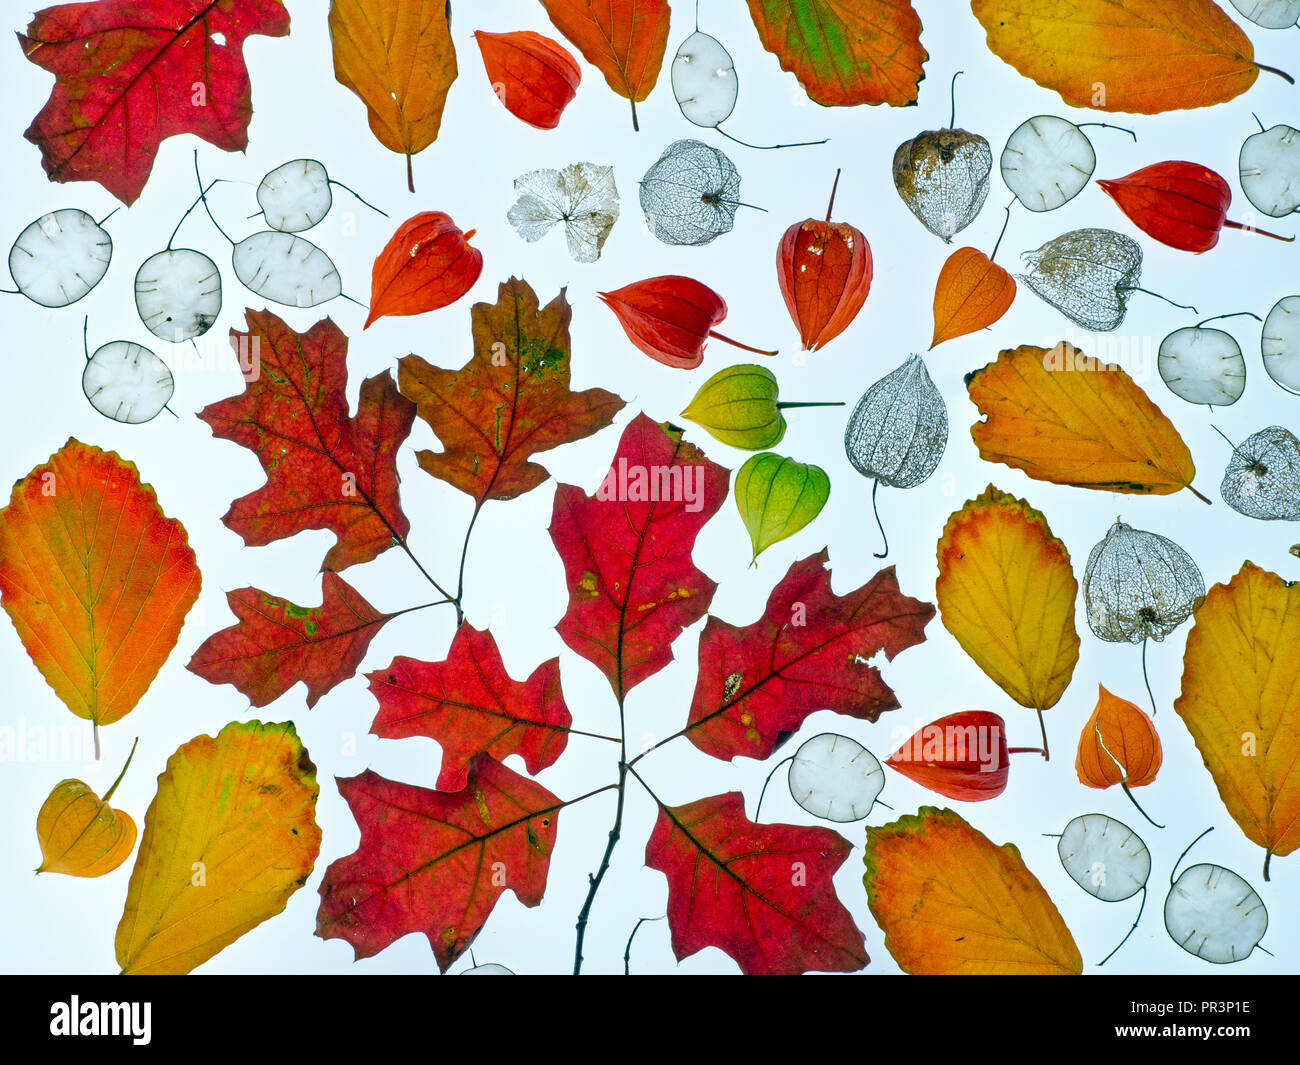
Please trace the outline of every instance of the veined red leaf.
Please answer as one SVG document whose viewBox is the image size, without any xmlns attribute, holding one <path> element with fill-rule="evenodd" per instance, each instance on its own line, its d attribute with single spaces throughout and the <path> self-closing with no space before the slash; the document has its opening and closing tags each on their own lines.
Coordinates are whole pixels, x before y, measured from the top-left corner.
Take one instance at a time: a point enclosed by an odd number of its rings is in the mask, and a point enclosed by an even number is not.
<svg viewBox="0 0 1300 1065">
<path fill-rule="evenodd" d="M 322 573 L 322 606 L 305 608 L 250 586 L 226 593 L 229 606 L 238 619 L 237 624 L 213 634 L 199 647 L 188 664 L 189 670 L 213 684 L 232 683 L 256 708 L 269 704 L 302 680 L 307 686 L 307 704 L 310 708 L 331 689 L 354 675 L 373 637 L 393 615 L 376 611 L 364 597 L 334 572 Z"/>
<path fill-rule="evenodd" d="M 557 126 L 564 109 L 574 97 L 580 81 L 580 69 L 571 55 L 555 41 L 532 31 L 493 33 L 480 30 L 474 33 L 494 93 L 509 112 L 526 123 L 540 129 L 552 129 Z"/>
<path fill-rule="evenodd" d="M 423 470 L 473 497 L 478 507 L 488 499 L 512 499 L 540 485 L 550 474 L 530 458 L 535 454 L 586 437 L 610 424 L 624 402 L 604 389 L 570 391 L 570 307 L 562 292 L 542 309 L 528 282 L 513 278 L 500 286 L 497 303 L 476 303 L 471 310 L 474 355 L 460 370 L 441 369 L 412 354 L 399 360 L 399 382 L 402 393 L 415 403 L 419 416 L 432 427 L 443 447 L 442 452 L 419 451 L 416 458 Z"/>
<path fill-rule="evenodd" d="M 482 270 L 482 253 L 467 243 L 475 231 L 463 233 L 444 212 L 421 212 L 401 224 L 373 264 L 370 310 L 364 328 L 383 316 L 406 316 L 424 313 L 449 305 L 464 296 L 478 279 Z"/>
<path fill-rule="evenodd" d="M 248 35 L 287 36 L 290 18 L 281 0 L 112 0 L 98 3 L 66 3 L 39 12 L 18 40 L 27 59 L 56 76 L 53 92 L 24 135 L 41 149 L 43 167 L 52 181 L 95 180 L 128 206 L 137 199 L 146 184 L 161 140 L 189 132 L 228 152 L 244 151 L 252 111 L 250 82 L 241 49 Z"/>
<path fill-rule="evenodd" d="M 925 787 L 949 798 L 967 801 L 980 801 L 993 798 L 1006 790 L 1009 769 L 1009 756 L 1004 720 L 997 714 L 985 711 L 965 711 L 948 715 L 923 726 L 886 760 L 885 764 Z"/>
<path fill-rule="evenodd" d="M 337 783 L 362 833 L 358 850 L 328 866 L 321 884 L 316 934 L 324 939 L 341 938 L 352 944 L 357 959 L 373 956 L 407 933 L 418 932 L 426 935 L 443 972 L 464 952 L 485 923 L 500 896 L 510 889 L 525 906 L 534 907 L 542 901 L 562 803 L 543 786 L 506 768 L 484 754 L 470 760 L 466 788 L 449 794 L 389 780 L 369 771 Z"/>
<path fill-rule="evenodd" d="M 679 961 L 707 947 L 718 947 L 735 960 L 745 974 L 794 975 L 809 971 L 853 972 L 869 963 L 862 934 L 835 893 L 832 878 L 852 850 L 848 841 L 824 827 L 753 823 L 745 816 L 743 795 L 732 792 L 672 808 L 661 803 L 655 828 L 646 848 L 646 865 L 664 873 L 668 880 L 668 917 L 674 953 Z"/>
<path fill-rule="evenodd" d="M 538 665 L 525 683 L 512 680 L 506 672 L 493 636 L 464 623 L 457 629 L 445 660 L 436 664 L 398 656 L 388 667 L 368 674 L 370 689 L 380 704 L 371 732 L 389 740 L 421 735 L 435 739 L 442 748 L 442 761 L 436 787 L 443 792 L 465 788 L 469 765 L 474 755 L 484 752 L 501 762 L 510 754 L 519 754 L 532 775 L 553 764 L 566 747 L 571 718 L 561 691 L 558 657 Z"/>
<path fill-rule="evenodd" d="M 399 394 L 388 371 L 363 381 L 356 415 L 350 418 L 345 394 L 347 338 L 329 318 L 321 321 L 299 335 L 273 313 L 246 310 L 249 333 L 231 332 L 232 341 L 258 354 L 259 374 L 247 382 L 243 393 L 206 406 L 199 414 L 216 435 L 253 450 L 267 473 L 266 485 L 234 502 L 222 520 L 250 546 L 261 546 L 310 528 L 334 532 L 337 542 L 326 554 L 322 569 L 337 571 L 371 559 L 403 539 L 410 526 L 400 507 L 395 456 L 414 422 L 415 406 Z"/>
<path fill-rule="evenodd" d="M 936 613 L 933 605 L 902 595 L 892 566 L 878 572 L 866 585 L 841 597 L 832 592 L 826 549 L 794 564 L 770 595 L 764 615 L 748 627 L 736 627 L 711 616 L 700 638 L 698 678 L 685 734 L 701 751 L 726 761 L 741 755 L 762 760 L 774 752 L 783 734 L 796 731 L 809 714 L 825 708 L 870 722 L 900 704 L 870 660 L 881 651 L 891 661 L 899 652 L 924 640 L 924 628 Z"/>
<path fill-rule="evenodd" d="M 680 431 L 639 414 L 624 431 L 613 464 L 593 497 L 571 484 L 558 485 L 549 532 L 564 563 L 568 597 L 567 610 L 556 628 L 568 646 L 603 671 L 620 700 L 631 688 L 664 667 L 672 660 L 671 642 L 706 612 L 717 585 L 694 566 L 691 555 L 697 534 L 721 505 L 727 494 L 729 473 L 681 437 Z"/>
</svg>

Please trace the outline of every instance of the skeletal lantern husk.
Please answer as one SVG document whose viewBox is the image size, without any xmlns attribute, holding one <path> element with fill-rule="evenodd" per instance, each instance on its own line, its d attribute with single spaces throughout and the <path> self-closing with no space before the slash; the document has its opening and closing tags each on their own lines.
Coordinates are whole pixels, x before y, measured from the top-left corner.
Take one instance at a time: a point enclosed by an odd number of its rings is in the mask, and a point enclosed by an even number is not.
<svg viewBox="0 0 1300 1065">
<path fill-rule="evenodd" d="M 885 783 L 885 775 L 880 763 L 872 753 L 849 737 L 824 732 L 804 742 L 793 756 L 787 778 L 791 796 L 800 807 L 815 816 L 842 823 L 860 820 L 868 816 Z"/>
<path fill-rule="evenodd" d="M 162 411 L 174 393 L 174 378 L 166 364 L 152 351 L 136 343 L 119 340 L 102 345 L 87 361 L 82 376 L 83 391 L 93 408 L 108 418 L 124 424 L 141 424 L 149 421 Z"/>
<path fill-rule="evenodd" d="M 1226 470 L 1220 491 L 1223 499 L 1230 507 L 1246 516 L 1262 520 L 1300 521 L 1300 440 L 1286 428 L 1274 425 L 1254 433 L 1235 448 Z"/>
<path fill-rule="evenodd" d="M 739 364 L 718 371 L 701 386 L 690 403 L 682 412 L 682 416 L 698 424 L 721 443 L 746 450 L 763 450 L 778 444 L 786 432 L 786 422 L 778 405 L 778 382 L 770 370 L 755 364 Z"/>
<path fill-rule="evenodd" d="M 562 170 L 547 169 L 531 171 L 516 178 L 514 183 L 517 199 L 508 212 L 507 219 L 523 239 L 531 243 L 541 239 L 556 225 L 563 221 L 567 247 L 570 255 L 576 262 L 589 263 L 598 260 L 606 240 L 619 216 L 619 199 L 612 167 L 585 162 L 566 165 Z"/>
<path fill-rule="evenodd" d="M 1028 210 L 1039 213 L 1054 210 L 1072 199 L 1084 188 L 1095 169 L 1096 157 L 1091 143 L 1077 125 L 1057 116 L 1039 115 L 1026 120 L 1009 137 L 1000 159 L 1000 169 L 1005 184 Z"/>
<path fill-rule="evenodd" d="M 240 282 L 252 291 L 274 302 L 293 307 L 308 308 L 335 298 L 342 293 L 341 279 L 332 261 L 326 253 L 308 240 L 291 233 L 267 230 L 246 237 L 235 245 L 232 255 L 233 268 Z"/>
<path fill-rule="evenodd" d="M 325 217 L 332 205 L 332 192 L 326 168 L 319 162 L 311 159 L 296 159 L 285 163 L 267 173 L 258 187 L 256 197 L 267 224 L 271 229 L 283 232 L 300 232 L 313 227 Z"/>
<path fill-rule="evenodd" d="M 1295 212 L 1300 205 L 1300 131 L 1286 124 L 1280 124 L 1246 138 L 1239 155 L 1239 173 L 1242 190 L 1251 204 L 1258 210 L 1271 217 L 1280 218 Z"/>
<path fill-rule="evenodd" d="M 1094 546 L 1086 564 L 1083 585 L 1086 613 L 1090 628 L 1097 637 L 1108 642 L 1139 643 L 1146 639 L 1160 641 L 1185 621 L 1204 599 L 1205 587 L 1201 573 L 1192 558 L 1179 545 L 1158 534 L 1134 529 L 1117 519 L 1101 542 Z"/>
<path fill-rule="evenodd" d="M 1221 866 L 1205 863 L 1187 868 L 1172 885 L 1164 906 L 1164 919 L 1167 932 L 1184 950 L 1207 961 L 1223 964 L 1242 960 L 1252 952 L 1267 931 L 1268 915 L 1262 899 L 1246 881 L 1236 873 Z"/>
<path fill-rule="evenodd" d="M 733 163 L 723 152 L 700 141 L 688 138 L 673 142 L 647 171 L 640 182 L 639 199 L 647 226 L 658 240 L 673 245 L 704 245 L 733 228 L 735 212 L 739 206 L 740 177 Z"/>
<path fill-rule="evenodd" d="M 1171 333 L 1163 339 L 1158 350 L 1157 367 L 1161 378 L 1173 393 L 1188 402 L 1214 406 L 1226 406 L 1235 403 L 1245 391 L 1246 365 L 1240 346 L 1230 334 L 1218 329 L 1195 327 L 1183 327 Z"/>
<path fill-rule="evenodd" d="M 31 301 L 48 308 L 57 308 L 69 305 L 81 299 L 97 285 L 107 271 L 112 255 L 112 238 L 83 210 L 69 208 L 51 212 L 30 223 L 18 236 L 10 251 L 8 263 L 10 272 L 19 291 Z"/>
<path fill-rule="evenodd" d="M 671 63 L 670 76 L 673 94 L 684 117 L 694 125 L 714 129 L 733 112 L 738 96 L 738 80 L 731 55 L 718 40 L 697 30 L 683 41 Z"/>
<path fill-rule="evenodd" d="M 1023 253 L 1022 258 L 1031 268 L 1030 272 L 1014 276 L 1041 298 L 1073 321 L 1091 331 L 1102 332 L 1115 330 L 1124 320 L 1128 300 L 1140 277 L 1142 258 L 1141 247 L 1128 236 L 1106 229 L 1086 228 L 1068 232 L 1031 251 Z"/>
<path fill-rule="evenodd" d="M 1122 822 L 1099 813 L 1091 813 L 1077 816 L 1069 822 L 1058 840 L 1058 857 L 1069 876 L 1085 891 L 1102 901 L 1117 902 L 1130 898 L 1146 885 L 1151 869 L 1150 853 L 1144 842 Z"/>
<path fill-rule="evenodd" d="M 1266 317 L 1261 332 L 1261 352 L 1265 371 L 1275 383 L 1292 391 L 1300 391 L 1300 295 L 1285 296 L 1277 302 Z"/>
<path fill-rule="evenodd" d="M 138 270 L 134 285 L 136 307 L 142 323 L 156 336 L 173 344 L 204 335 L 217 320 L 222 304 L 222 290 L 220 273 L 215 263 L 206 255 L 194 249 L 167 249 L 148 258 Z"/>
<path fill-rule="evenodd" d="M 1246 18 L 1263 28 L 1274 29 L 1285 29 L 1295 26 L 1300 16 L 1300 0 L 1231 0 L 1234 7 Z"/>
<path fill-rule="evenodd" d="M 751 456 L 736 474 L 734 493 L 737 509 L 750 536 L 754 561 L 769 546 L 792 536 L 812 521 L 824 507 L 830 492 L 829 478 L 822 468 L 768 452 Z"/>
<path fill-rule="evenodd" d="M 80 780 L 68 779 L 56 785 L 40 809 L 37 820 L 37 833 L 43 858 L 37 872 L 54 872 L 83 877 L 98 877 L 113 871 L 125 861 L 133 849 L 137 833 L 135 822 L 126 812 L 112 808 L 106 798 L 102 801 L 89 786 Z"/>
<path fill-rule="evenodd" d="M 991 148 L 983 137 L 961 129 L 946 128 L 922 133 L 898 146 L 893 159 L 893 178 L 898 193 L 908 207 L 927 229 L 947 242 L 976 218 L 987 197 L 992 160 Z"/>
<path fill-rule="evenodd" d="M 846 428 L 844 442 L 847 456 L 855 468 L 865 476 L 896 488 L 911 488 L 923 482 L 934 472 L 946 447 L 948 435 L 948 418 L 943 398 L 933 383 L 920 355 L 913 355 L 899 367 L 872 385 L 857 403 Z"/>
</svg>

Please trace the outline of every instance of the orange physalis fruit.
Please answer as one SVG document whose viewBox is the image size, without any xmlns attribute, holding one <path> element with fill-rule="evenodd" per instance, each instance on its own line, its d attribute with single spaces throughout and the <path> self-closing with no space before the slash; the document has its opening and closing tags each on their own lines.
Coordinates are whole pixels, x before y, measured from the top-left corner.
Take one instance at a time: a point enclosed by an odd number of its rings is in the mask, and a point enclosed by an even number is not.
<svg viewBox="0 0 1300 1065">
<path fill-rule="evenodd" d="M 135 751 L 135 744 L 121 772 L 101 800 L 88 785 L 78 779 L 66 779 L 56 785 L 40 809 L 37 820 L 37 833 L 43 860 L 36 872 L 53 872 L 82 877 L 98 877 L 111 872 L 123 863 L 133 850 L 137 836 L 137 827 L 130 815 L 109 805 L 109 801 L 126 772 Z"/>
<path fill-rule="evenodd" d="M 554 129 L 558 124 L 563 110 L 574 97 L 581 78 L 580 69 L 568 51 L 550 38 L 531 31 L 492 33 L 480 30 L 474 33 L 493 90 L 504 107 L 522 121 L 539 129 Z"/>
<path fill-rule="evenodd" d="M 1089 787 L 1103 789 L 1119 784 L 1145 818 L 1150 820 L 1129 792 L 1129 788 L 1152 783 L 1162 763 L 1161 743 L 1152 719 L 1138 706 L 1113 694 L 1099 684 L 1098 702 L 1081 733 L 1076 760 L 1076 771 L 1080 782 Z"/>
<path fill-rule="evenodd" d="M 943 342 L 984 328 L 999 320 L 1008 310 L 1015 298 L 1017 286 L 1011 275 L 982 252 L 972 247 L 964 247 L 955 250 L 942 267 L 936 286 L 933 305 L 934 330 L 931 348 Z"/>
</svg>

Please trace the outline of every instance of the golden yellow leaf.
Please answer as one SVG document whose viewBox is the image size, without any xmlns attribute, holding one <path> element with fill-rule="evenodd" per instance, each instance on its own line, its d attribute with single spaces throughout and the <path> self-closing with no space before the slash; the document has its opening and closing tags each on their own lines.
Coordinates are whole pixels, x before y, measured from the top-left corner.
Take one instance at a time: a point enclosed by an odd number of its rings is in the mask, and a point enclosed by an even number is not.
<svg viewBox="0 0 1300 1065">
<path fill-rule="evenodd" d="M 972 0 L 972 11 L 985 29 L 990 50 L 1025 76 L 1059 93 L 1068 104 L 1081 108 L 1149 114 L 1176 109 L 1205 107 L 1228 101 L 1250 89 L 1262 68 L 1291 80 L 1287 74 L 1254 61 L 1251 40 L 1214 0 Z"/>
<path fill-rule="evenodd" d="M 1229 583 L 1213 585 L 1195 616 L 1187 641 L 1181 691 L 1173 706 L 1185 722 L 1231 816 L 1249 839 L 1265 848 L 1264 880 L 1269 879 L 1269 863 L 1273 855 L 1285 856 L 1300 846 L 1300 584 L 1289 582 L 1247 561 Z"/>
<path fill-rule="evenodd" d="M 889 825 L 867 828 L 864 882 L 872 915 L 884 931 L 886 948 L 906 973 L 925 975 L 1079 975 L 1083 961 L 1071 934 L 1049 896 L 1010 843 L 998 847 L 951 810 L 921 807 L 917 815 L 906 815 Z"/>
<path fill-rule="evenodd" d="M 135 750 L 134 744 L 125 765 L 101 800 L 85 782 L 75 779 L 65 779 L 55 786 L 37 814 L 37 834 L 42 853 L 42 862 L 35 872 L 56 872 L 78 877 L 98 877 L 113 871 L 125 861 L 134 847 L 137 836 L 136 824 L 127 812 L 112 808 L 109 803 L 132 760 Z"/>
<path fill-rule="evenodd" d="M 437 137 L 447 93 L 458 72 L 454 48 L 450 39 L 446 0 L 334 0 L 328 12 L 336 79 L 357 94 L 368 107 L 370 129 L 385 148 L 406 155 L 408 186 L 414 193 L 411 156 L 431 145 Z"/>
<path fill-rule="evenodd" d="M 1196 472 L 1190 452 L 1171 422 L 1122 368 L 1087 356 L 1065 341 L 1050 349 L 1026 345 L 1002 351 L 996 361 L 966 376 L 970 397 L 985 417 L 970 430 L 982 458 L 1021 469 L 1031 478 L 1066 485 L 1125 493 L 1171 494 L 1187 487 L 1206 503 L 1210 502 L 1190 485 Z"/>
<path fill-rule="evenodd" d="M 229 724 L 214 738 L 200 735 L 180 747 L 169 760 L 147 812 L 139 852 L 130 881 L 125 909 L 116 934 L 116 956 L 124 974 L 186 974 L 254 927 L 283 910 L 288 899 L 310 876 L 322 837 L 313 816 L 318 790 L 314 768 L 291 723 L 250 722 Z"/>
<path fill-rule="evenodd" d="M 981 495 L 950 516 L 938 545 L 937 601 L 943 624 L 980 668 L 1016 702 L 1040 713 L 1056 704 L 1071 680 L 1080 646 L 1073 612 L 1078 589 L 1065 545 L 1053 535 L 1043 515 L 1028 504 L 990 485 Z M 1044 729 L 1044 753 L 1048 748 Z"/>
</svg>

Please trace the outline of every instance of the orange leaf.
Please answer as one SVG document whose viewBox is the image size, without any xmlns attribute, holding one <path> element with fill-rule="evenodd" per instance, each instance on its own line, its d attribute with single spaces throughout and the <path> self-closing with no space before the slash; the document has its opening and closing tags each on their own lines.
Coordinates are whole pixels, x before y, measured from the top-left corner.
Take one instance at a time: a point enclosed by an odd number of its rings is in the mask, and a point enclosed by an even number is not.
<svg viewBox="0 0 1300 1065">
<path fill-rule="evenodd" d="M 750 11 L 764 48 L 778 57 L 782 69 L 793 73 L 813 101 L 830 106 L 886 103 L 897 107 L 915 103 L 924 62 L 930 57 L 920 43 L 922 25 L 909 0 L 799 0 L 748 0 Z"/>
<path fill-rule="evenodd" d="M 1079 781 L 1089 787 L 1103 789 L 1118 784 L 1134 787 L 1152 783 L 1162 763 L 1162 747 L 1152 719 L 1136 705 L 1113 694 L 1099 684 L 1098 701 L 1080 736 L 1076 764 Z"/>
<path fill-rule="evenodd" d="M 1250 89 L 1262 68 L 1291 80 L 1289 76 L 1254 61 L 1251 40 L 1213 0 L 992 0 L 972 0 L 972 10 L 986 31 L 989 49 L 1025 76 L 1059 93 L 1068 104 L 1082 108 L 1150 114 L 1177 109 L 1204 107 L 1227 101 Z"/>
<path fill-rule="evenodd" d="M 1195 472 L 1191 454 L 1172 424 L 1129 375 L 1118 366 L 1087 357 L 1064 341 L 1051 350 L 1028 345 L 1002 351 L 996 361 L 966 376 L 969 395 L 987 420 L 974 424 L 970 433 L 983 459 L 1021 469 L 1031 478 L 1067 485 L 1125 493 L 1172 494 L 1190 488 Z"/>
<path fill-rule="evenodd" d="M 905 973 L 928 975 L 1078 975 L 1083 962 L 1075 942 L 1052 901 L 1011 844 L 996 846 L 951 810 L 922 806 L 917 815 L 907 815 L 888 825 L 867 828 L 864 881 L 872 914 L 885 933 L 885 946 Z"/>
<path fill-rule="evenodd" d="M 1000 319 L 1010 307 L 1016 295 L 1016 282 L 1008 272 L 976 248 L 964 247 L 953 252 L 942 268 L 936 286 L 933 306 L 934 330 L 931 348 L 947 340 L 983 329 Z"/>
<path fill-rule="evenodd" d="M 1186 645 L 1181 693 L 1173 706 L 1186 724 L 1231 816 L 1250 840 L 1267 849 L 1263 878 L 1268 879 L 1271 855 L 1285 856 L 1300 847 L 1300 586 L 1247 562 L 1229 583 L 1213 585 L 1197 612 Z"/>
<path fill-rule="evenodd" d="M 51 687 L 75 715 L 92 722 L 96 729 L 121 719 L 137 705 L 176 643 L 183 621 L 199 592 L 200 574 L 183 525 L 163 514 L 152 487 L 142 484 L 135 464 L 71 438 L 51 459 L 15 484 L 9 505 L 0 512 L 0 601 L 14 623 L 28 653 Z"/>
<path fill-rule="evenodd" d="M 482 253 L 467 243 L 475 230 L 463 234 L 447 214 L 440 212 L 421 212 L 401 225 L 375 260 L 372 272 L 371 307 L 364 329 L 380 317 L 415 315 L 447 306 L 464 296 L 478 279 L 482 270 Z"/>
<path fill-rule="evenodd" d="M 670 7 L 665 0 L 541 0 L 546 12 L 560 33 L 580 50 L 584 58 L 603 73 L 610 88 L 631 102 L 634 130 L 639 129 L 635 103 L 645 100 L 654 86 L 664 59 L 670 20 Z"/>
<path fill-rule="evenodd" d="M 574 97 L 581 78 L 579 66 L 569 53 L 556 42 L 540 34 L 530 31 L 491 33 L 479 30 L 474 35 L 482 55 L 485 68 L 494 92 L 507 110 L 525 123 L 541 129 L 552 129 L 557 126 L 564 108 Z"/>
<path fill-rule="evenodd" d="M 328 17 L 336 79 L 358 95 L 367 106 L 370 127 L 378 141 L 391 151 L 406 155 L 408 186 L 414 193 L 411 156 L 432 144 L 437 137 L 447 93 L 458 72 L 454 48 L 450 40 L 446 0 L 332 0 Z"/>
</svg>

